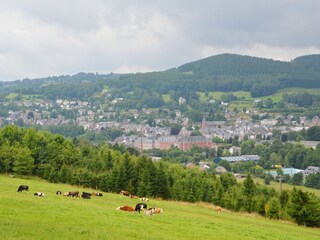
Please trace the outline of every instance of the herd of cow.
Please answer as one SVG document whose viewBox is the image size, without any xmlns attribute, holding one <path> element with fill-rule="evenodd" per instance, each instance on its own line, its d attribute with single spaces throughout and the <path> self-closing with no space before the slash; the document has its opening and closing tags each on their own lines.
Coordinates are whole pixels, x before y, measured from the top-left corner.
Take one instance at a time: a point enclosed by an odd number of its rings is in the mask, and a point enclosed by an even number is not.
<svg viewBox="0 0 320 240">
<path fill-rule="evenodd" d="M 162 208 L 157 208 L 153 207 L 151 208 L 147 208 L 147 204 L 145 203 L 139 203 L 134 207 L 132 207 L 127 205 L 116 208 L 118 210 L 133 212 L 137 213 L 136 212 L 140 213 L 141 211 L 145 211 L 145 215 L 150 216 L 154 214 L 160 213 L 164 213 Z M 75 197 L 80 197 L 80 196 L 85 199 L 90 199 L 92 195 L 93 196 L 97 196 L 102 197 L 103 195 L 102 193 L 96 192 L 88 193 L 90 192 L 81 192 L 81 195 L 79 191 L 70 191 L 62 193 L 61 191 L 56 191 L 57 196 L 58 195 L 62 195 L 68 197 L 74 198 Z M 119 195 L 126 196 L 132 198 L 139 198 L 137 197 L 138 196 L 132 195 L 127 191 L 122 190 Z M 28 191 L 29 191 L 29 186 L 25 185 L 20 185 L 18 188 L 17 192 Z M 38 192 L 34 193 L 34 196 L 44 197 L 46 195 L 42 192 Z M 148 198 L 144 197 L 143 197 L 139 199 L 142 201 L 147 202 L 150 200 Z"/>
<path fill-rule="evenodd" d="M 57 196 L 58 195 L 62 195 L 68 197 L 80 197 L 80 192 L 78 191 L 70 191 L 62 193 L 61 191 L 56 191 Z M 90 196 L 98 196 L 102 197 L 103 195 L 102 193 L 96 192 L 89 193 L 87 192 L 82 192 L 81 195 L 82 198 L 89 199 L 92 197 Z M 28 191 L 29 191 L 29 186 L 25 185 L 20 185 L 18 188 L 17 192 L 22 192 L 23 190 Z M 38 192 L 34 193 L 34 196 L 44 197 L 46 195 L 42 192 Z"/>
<path fill-rule="evenodd" d="M 157 208 L 153 207 L 151 208 L 147 208 L 147 204 L 145 203 L 139 203 L 134 207 L 126 205 L 116 208 L 116 210 L 128 211 L 131 212 L 136 212 L 140 213 L 141 211 L 145 211 L 145 213 L 147 216 L 151 216 L 154 214 L 159 213 L 163 213 L 163 209 L 161 208 Z M 122 190 L 120 193 L 120 195 L 132 198 L 138 198 L 138 197 L 129 193 L 128 191 Z M 142 201 L 147 202 L 150 200 L 148 198 L 144 197 L 143 197 L 139 199 Z"/>
</svg>

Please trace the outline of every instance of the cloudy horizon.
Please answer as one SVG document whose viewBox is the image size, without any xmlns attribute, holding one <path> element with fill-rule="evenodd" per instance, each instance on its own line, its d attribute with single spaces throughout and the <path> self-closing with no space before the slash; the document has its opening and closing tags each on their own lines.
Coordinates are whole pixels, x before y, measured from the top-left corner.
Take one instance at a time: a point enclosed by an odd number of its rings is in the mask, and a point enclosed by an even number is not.
<svg viewBox="0 0 320 240">
<path fill-rule="evenodd" d="M 80 0 L 58 1 L 36 0 L 23 1 L 15 0 L 1 0 L 0 17 L 0 81 L 10 81 L 20 79 L 75 74 L 79 72 L 118 73 L 160 71 L 175 67 L 207 57 L 223 53 L 230 53 L 288 61 L 300 56 L 320 53 L 320 32 L 315 29 L 320 19 L 320 1 L 312 0 L 301 1 L 297 0 L 267 1 L 246 0 L 242 1 L 228 0 L 223 2 L 215 0 L 155 1 L 126 1 Z"/>
</svg>

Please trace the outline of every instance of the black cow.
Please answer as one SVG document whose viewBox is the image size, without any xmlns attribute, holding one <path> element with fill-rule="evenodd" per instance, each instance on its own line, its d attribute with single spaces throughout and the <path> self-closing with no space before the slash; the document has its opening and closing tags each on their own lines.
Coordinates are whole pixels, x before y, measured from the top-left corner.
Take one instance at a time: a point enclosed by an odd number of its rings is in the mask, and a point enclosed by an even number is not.
<svg viewBox="0 0 320 240">
<path fill-rule="evenodd" d="M 135 207 L 135 212 L 138 212 L 141 213 L 139 212 L 145 209 L 147 209 L 147 204 L 143 203 L 138 203 Z"/>
<path fill-rule="evenodd" d="M 17 191 L 18 192 L 22 192 L 24 190 L 28 191 L 29 189 L 30 188 L 26 185 L 20 185 Z"/>
<path fill-rule="evenodd" d="M 91 195 L 93 194 L 86 192 L 82 192 L 81 197 L 87 199 L 91 199 Z"/>
</svg>

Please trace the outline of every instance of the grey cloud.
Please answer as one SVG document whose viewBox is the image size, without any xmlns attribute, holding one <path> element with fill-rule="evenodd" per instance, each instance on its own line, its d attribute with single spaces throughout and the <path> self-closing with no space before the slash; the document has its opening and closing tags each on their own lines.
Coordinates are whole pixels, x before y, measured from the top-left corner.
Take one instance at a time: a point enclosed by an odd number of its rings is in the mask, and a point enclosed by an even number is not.
<svg viewBox="0 0 320 240">
<path fill-rule="evenodd" d="M 13 80 L 18 78 L 65 74 L 73 74 L 80 71 L 109 72 L 121 69 L 131 69 L 162 70 L 180 65 L 189 61 L 193 61 L 202 57 L 223 52 L 230 52 L 288 59 L 298 54 L 320 53 L 320 32 L 316 30 L 319 19 L 320 1 L 314 0 L 284 0 L 280 1 L 274 0 L 265 1 L 247 0 L 240 1 L 234 0 L 220 1 L 216 0 L 154 1 L 137 1 L 72 0 L 64 1 L 30 0 L 26 1 L 12 0 L 3 2 L 0 11 L 0 80 Z"/>
</svg>

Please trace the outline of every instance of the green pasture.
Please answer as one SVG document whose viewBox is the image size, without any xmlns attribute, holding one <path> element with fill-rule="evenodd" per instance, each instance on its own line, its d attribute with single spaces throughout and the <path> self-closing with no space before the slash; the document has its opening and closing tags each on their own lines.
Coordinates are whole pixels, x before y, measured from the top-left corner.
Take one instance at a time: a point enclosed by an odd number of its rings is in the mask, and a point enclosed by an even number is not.
<svg viewBox="0 0 320 240">
<path fill-rule="evenodd" d="M 282 183 L 282 190 L 293 190 L 294 187 L 298 189 L 300 189 L 305 192 L 309 192 L 313 193 L 320 198 L 320 190 L 312 188 L 310 188 L 303 186 L 295 186 L 290 184 Z M 264 185 L 268 187 L 273 188 L 279 191 L 280 191 L 280 183 L 275 181 L 271 181 L 269 185 L 266 185 L 264 181 L 264 179 L 258 178 L 254 178 L 255 183 L 262 185 Z M 238 179 L 241 181 L 243 181 L 243 179 Z"/>
<path fill-rule="evenodd" d="M 220 99 L 222 95 L 231 94 L 231 93 L 238 97 L 239 98 L 239 102 L 243 101 L 244 103 L 247 101 L 253 101 L 259 99 L 263 101 L 269 98 L 270 98 L 275 102 L 281 101 L 282 99 L 282 95 L 285 93 L 289 94 L 298 93 L 308 93 L 318 95 L 320 95 L 320 89 L 318 88 L 313 89 L 301 88 L 285 88 L 280 90 L 274 94 L 267 96 L 255 98 L 251 97 L 250 92 L 243 91 L 229 92 L 219 92 L 221 91 L 213 92 L 208 92 L 208 97 L 207 95 L 206 97 L 204 92 L 198 92 L 201 101 L 203 101 L 207 100 L 211 98 L 218 100 Z"/>
<path fill-rule="evenodd" d="M 7 95 L 6 98 L 6 99 L 11 100 L 18 98 L 16 97 L 20 95 L 22 98 L 22 99 L 26 100 L 29 99 L 41 97 L 41 95 L 33 94 L 21 94 L 11 93 Z"/>
<path fill-rule="evenodd" d="M 320 230 L 298 226 L 293 223 L 266 219 L 260 216 L 249 214 L 233 213 L 225 210 L 215 213 L 213 205 L 201 203 L 193 204 L 189 203 L 166 201 L 151 198 L 147 207 L 163 207 L 164 213 L 152 216 L 147 216 L 142 213 L 123 212 L 115 209 L 119 206 L 126 205 L 134 206 L 140 200 L 127 198 L 118 194 L 104 193 L 104 197 L 94 197 L 88 200 L 80 198 L 69 198 L 55 194 L 57 190 L 64 191 L 78 190 L 91 191 L 91 189 L 84 189 L 68 185 L 48 183 L 37 178 L 29 179 L 10 178 L 6 175 L 0 175 L 0 225 L 1 235 L 5 240 L 16 239 L 99 239 L 185 239 L 217 239 L 221 240 L 228 239 L 267 239 L 281 240 L 300 239 L 309 240 L 320 239 Z M 17 189 L 20 184 L 28 185 L 31 190 L 18 193 Z M 46 197 L 37 197 L 32 194 L 39 191 L 44 192 Z"/>
<path fill-rule="evenodd" d="M 163 97 L 163 101 L 166 103 L 170 102 L 171 100 L 171 98 L 169 94 L 163 94 L 162 97 Z"/>
</svg>

